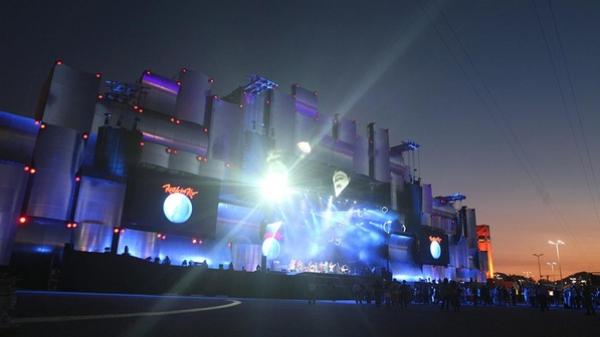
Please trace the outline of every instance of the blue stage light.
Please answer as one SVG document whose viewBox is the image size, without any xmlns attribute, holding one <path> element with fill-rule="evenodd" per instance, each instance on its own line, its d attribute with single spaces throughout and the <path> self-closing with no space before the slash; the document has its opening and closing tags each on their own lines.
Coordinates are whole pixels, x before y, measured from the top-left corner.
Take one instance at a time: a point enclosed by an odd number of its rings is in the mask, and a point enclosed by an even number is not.
<svg viewBox="0 0 600 337">
<path fill-rule="evenodd" d="M 190 199 L 183 194 L 179 193 L 171 193 L 165 200 L 163 204 L 163 211 L 165 215 L 170 222 L 177 223 L 182 223 L 187 221 L 191 217 L 192 211 L 192 205 Z"/>
</svg>

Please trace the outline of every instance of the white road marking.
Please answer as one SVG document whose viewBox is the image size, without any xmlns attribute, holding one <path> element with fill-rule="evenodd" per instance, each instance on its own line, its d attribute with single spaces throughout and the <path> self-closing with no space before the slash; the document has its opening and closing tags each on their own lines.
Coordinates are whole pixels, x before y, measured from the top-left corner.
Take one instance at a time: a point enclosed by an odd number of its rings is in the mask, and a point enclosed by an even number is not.
<svg viewBox="0 0 600 337">
<path fill-rule="evenodd" d="M 17 318 L 13 319 L 13 322 L 18 324 L 31 323 L 63 322 L 73 321 L 92 320 L 106 319 L 125 318 L 139 317 L 158 316 L 182 314 L 191 313 L 214 310 L 224 309 L 236 306 L 242 303 L 241 301 L 233 300 L 228 300 L 232 303 L 209 307 L 183 309 L 167 311 L 145 312 L 114 314 L 83 315 L 79 316 L 74 315 L 68 316 L 31 317 Z"/>
</svg>

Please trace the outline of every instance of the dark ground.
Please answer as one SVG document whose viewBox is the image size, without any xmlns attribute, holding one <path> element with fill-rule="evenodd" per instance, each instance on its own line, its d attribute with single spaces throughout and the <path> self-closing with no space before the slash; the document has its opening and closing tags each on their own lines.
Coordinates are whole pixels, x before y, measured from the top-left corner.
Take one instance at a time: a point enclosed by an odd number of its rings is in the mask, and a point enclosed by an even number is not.
<svg viewBox="0 0 600 337">
<path fill-rule="evenodd" d="M 439 308 L 431 305 L 411 305 L 408 311 L 403 312 L 367 305 L 360 306 L 346 301 L 340 302 L 322 301 L 311 307 L 305 301 L 287 300 L 240 299 L 241 304 L 225 308 L 197 312 L 147 317 L 116 317 L 100 319 L 67 321 L 63 316 L 72 316 L 150 312 L 210 307 L 233 303 L 228 299 L 199 297 L 116 295 L 19 292 L 16 318 L 31 317 L 61 316 L 57 322 L 22 322 L 13 335 L 18 336 L 179 336 L 283 336 L 287 337 L 336 336 L 484 336 L 488 337 L 501 336 L 561 336 L 600 336 L 600 316 L 586 316 L 581 312 L 572 312 L 556 309 L 543 313 L 536 309 L 521 307 L 512 308 L 500 307 L 463 307 L 461 312 L 440 312 Z"/>
</svg>

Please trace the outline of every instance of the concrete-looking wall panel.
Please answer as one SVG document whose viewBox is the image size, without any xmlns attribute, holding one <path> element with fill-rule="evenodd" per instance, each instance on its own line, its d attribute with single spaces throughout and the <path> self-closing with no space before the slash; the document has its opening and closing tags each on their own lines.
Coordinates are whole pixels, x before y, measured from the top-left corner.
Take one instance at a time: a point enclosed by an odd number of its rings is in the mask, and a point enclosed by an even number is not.
<svg viewBox="0 0 600 337">
<path fill-rule="evenodd" d="M 262 93 L 257 95 L 251 94 L 245 94 L 243 97 L 243 104 L 244 118 L 243 127 L 244 131 L 249 131 L 264 135 L 270 133 L 270 131 L 266 130 L 266 126 L 264 123 L 265 119 L 266 101 L 267 100 L 265 91 Z M 273 102 L 268 103 L 272 104 Z"/>
<path fill-rule="evenodd" d="M 81 178 L 77 203 L 74 220 L 80 224 L 92 223 L 112 227 L 119 226 L 122 212 L 126 186 L 124 184 L 103 179 L 84 176 Z"/>
<path fill-rule="evenodd" d="M 176 155 L 171 155 L 169 159 L 169 169 L 193 174 L 197 174 L 200 165 L 201 165 L 196 154 L 183 151 L 178 151 Z"/>
<path fill-rule="evenodd" d="M 145 164 L 149 164 L 165 168 L 169 168 L 170 154 L 166 150 L 166 146 L 150 143 L 146 143 L 143 147 L 141 152 L 140 163 Z"/>
<path fill-rule="evenodd" d="M 84 141 L 76 130 L 52 125 L 48 125 L 39 133 L 33 158 L 33 166 L 37 171 L 32 177 L 31 187 L 26 214 L 37 217 L 61 220 L 69 220 L 71 213 L 73 188 L 75 184 L 75 174 L 79 169 L 82 146 Z"/>
<path fill-rule="evenodd" d="M 188 70 L 180 73 L 180 80 L 181 86 L 176 100 L 175 117 L 179 119 L 201 125 L 204 125 L 205 121 L 205 115 L 207 98 L 210 94 L 211 90 L 211 82 L 212 82 L 208 76 L 197 71 L 192 70 Z"/>
<path fill-rule="evenodd" d="M 0 162 L 0 265 L 7 265 L 10 259 L 13 241 L 17 227 L 17 223 L 20 213 L 27 182 L 29 175 L 23 171 L 23 166 L 17 164 Z"/>
<path fill-rule="evenodd" d="M 237 165 L 241 164 L 242 155 L 241 150 L 243 134 L 243 109 L 238 105 L 232 104 L 219 99 L 213 102 L 213 109 L 211 125 L 209 133 L 210 144 L 209 149 L 209 160 L 214 159 L 222 160 L 227 163 L 231 163 Z"/>
<path fill-rule="evenodd" d="M 353 144 L 357 135 L 357 130 L 356 121 L 345 118 L 338 118 L 338 141 L 344 142 L 349 144 Z"/>
<path fill-rule="evenodd" d="M 111 247 L 113 231 L 113 227 L 100 224 L 84 222 L 85 223 L 80 223 L 74 233 L 74 249 L 76 250 L 90 252 L 104 252 L 107 247 Z"/>
<path fill-rule="evenodd" d="M 391 180 L 390 171 L 390 159 L 389 134 L 388 129 L 375 128 L 374 137 L 375 161 L 374 170 L 375 168 L 374 177 L 377 181 L 388 182 Z"/>
<path fill-rule="evenodd" d="M 45 123 L 73 129 L 82 132 L 89 132 L 91 127 L 100 83 L 100 79 L 93 74 L 81 72 L 63 64 L 57 65 L 53 68 L 51 80 L 47 95 L 42 94 L 46 99 L 42 104 L 41 109 L 38 113 L 42 118 Z"/>
<path fill-rule="evenodd" d="M 355 173 L 369 176 L 369 169 L 368 146 L 368 139 L 359 135 L 355 140 L 354 144 L 354 148 L 353 165 Z"/>
<path fill-rule="evenodd" d="M 275 142 L 275 147 L 279 150 L 285 152 L 292 151 L 296 149 L 295 134 L 295 110 L 294 101 L 291 95 L 282 92 L 278 90 L 274 90 L 272 95 L 271 110 L 271 126 L 273 130 L 273 135 Z"/>
</svg>

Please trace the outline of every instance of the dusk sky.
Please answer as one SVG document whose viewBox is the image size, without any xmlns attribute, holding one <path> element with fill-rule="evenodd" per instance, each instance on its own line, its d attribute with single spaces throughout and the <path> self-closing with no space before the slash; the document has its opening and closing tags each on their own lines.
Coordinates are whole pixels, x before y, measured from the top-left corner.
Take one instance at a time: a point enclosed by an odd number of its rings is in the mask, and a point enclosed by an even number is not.
<svg viewBox="0 0 600 337">
<path fill-rule="evenodd" d="M 491 225 L 497 272 L 537 274 L 537 262 L 531 253 L 543 253 L 543 274 L 551 273 L 544 262 L 556 260 L 554 248 L 546 242 L 559 238 L 567 243 L 560 248 L 564 274 L 585 270 L 600 273 L 600 94 L 600 2 L 590 1 L 534 1 L 515 0 L 481 1 L 448 1 L 416 0 L 408 1 L 246 1 L 242 2 L 214 1 L 107 1 L 90 3 L 83 7 L 58 1 L 0 1 L 0 110 L 32 115 L 34 103 L 55 58 L 76 68 L 91 72 L 102 72 L 106 78 L 133 81 L 147 68 L 170 77 L 183 66 L 200 70 L 215 78 L 215 94 L 222 95 L 245 83 L 249 74 L 259 73 L 279 83 L 286 92 L 293 82 L 319 92 L 321 112 L 338 113 L 357 119 L 363 133 L 371 120 L 381 127 L 389 127 L 392 145 L 410 137 L 421 145 L 421 175 L 426 183 L 432 183 L 435 196 L 458 192 L 467 195 L 466 205 L 476 208 L 478 223 Z"/>
</svg>

